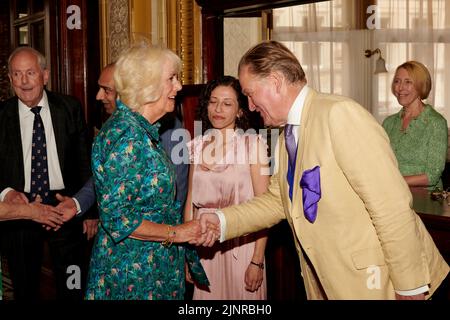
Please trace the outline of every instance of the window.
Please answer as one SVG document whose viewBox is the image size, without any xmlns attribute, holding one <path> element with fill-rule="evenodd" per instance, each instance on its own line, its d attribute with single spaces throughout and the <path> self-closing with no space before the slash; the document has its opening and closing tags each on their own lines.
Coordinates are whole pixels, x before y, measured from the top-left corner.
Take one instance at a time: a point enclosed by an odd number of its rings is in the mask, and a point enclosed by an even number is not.
<svg viewBox="0 0 450 320">
<path fill-rule="evenodd" d="M 17 0 L 11 2 L 12 19 L 12 28 L 14 36 L 12 40 L 12 46 L 15 47 L 25 45 L 31 46 L 46 56 L 48 56 L 46 49 L 46 30 L 45 26 L 46 18 L 46 1 L 42 0 Z"/>
<path fill-rule="evenodd" d="M 374 114 L 379 119 L 384 119 L 387 115 L 397 112 L 401 108 L 390 91 L 390 83 L 394 75 L 396 67 L 407 60 L 417 60 L 425 64 L 430 71 L 433 86 L 427 101 L 450 122 L 450 94 L 448 89 L 450 85 L 450 71 L 445 66 L 445 62 L 450 60 L 450 1 L 436 0 L 430 1 L 416 0 L 404 1 L 384 0 L 378 2 L 381 21 L 381 29 L 375 31 L 374 43 L 385 53 L 385 57 L 388 64 L 389 75 L 387 79 L 381 78 L 380 87 L 378 92 L 377 103 Z"/>
<path fill-rule="evenodd" d="M 48 66 L 51 63 L 50 58 L 49 39 L 49 33 L 47 25 L 48 23 L 48 0 L 16 0 L 14 1 L 10 1 L 11 7 L 11 23 L 12 35 L 11 44 L 13 48 L 20 46 L 30 46 L 42 53 L 46 57 Z M 51 88 L 50 82 L 47 88 Z"/>
<path fill-rule="evenodd" d="M 365 25 L 356 25 L 357 17 L 363 14 L 367 19 L 370 14 L 365 14 L 367 8 L 361 5 L 359 0 L 335 0 L 311 4 L 275 9 L 273 13 L 273 39 L 281 41 L 294 51 L 305 71 L 310 86 L 320 91 L 350 96 L 373 113 L 380 123 L 388 115 L 398 112 L 401 107 L 390 91 L 391 83 L 396 67 L 407 60 L 418 60 L 426 65 L 432 77 L 433 87 L 427 102 L 431 104 L 450 121 L 450 69 L 445 67 L 445 62 L 450 60 L 450 2 L 445 0 L 377 0 L 376 8 L 381 28 L 369 30 Z M 367 48 L 372 50 L 378 47 L 382 52 L 389 73 L 373 74 L 376 55 L 369 59 L 364 56 L 364 52 Z"/>
</svg>

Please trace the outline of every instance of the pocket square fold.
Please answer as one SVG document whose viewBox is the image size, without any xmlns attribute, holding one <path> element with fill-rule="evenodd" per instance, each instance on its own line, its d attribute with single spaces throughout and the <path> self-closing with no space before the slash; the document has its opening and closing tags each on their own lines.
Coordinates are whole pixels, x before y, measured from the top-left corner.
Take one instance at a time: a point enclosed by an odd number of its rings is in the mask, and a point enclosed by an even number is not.
<svg viewBox="0 0 450 320">
<path fill-rule="evenodd" d="M 302 200 L 303 204 L 304 214 L 306 218 L 310 223 L 314 223 L 317 217 L 318 202 L 321 198 L 320 175 L 320 166 L 315 166 L 314 168 L 304 171 L 302 177 L 300 181 L 300 185 L 302 189 Z"/>
</svg>

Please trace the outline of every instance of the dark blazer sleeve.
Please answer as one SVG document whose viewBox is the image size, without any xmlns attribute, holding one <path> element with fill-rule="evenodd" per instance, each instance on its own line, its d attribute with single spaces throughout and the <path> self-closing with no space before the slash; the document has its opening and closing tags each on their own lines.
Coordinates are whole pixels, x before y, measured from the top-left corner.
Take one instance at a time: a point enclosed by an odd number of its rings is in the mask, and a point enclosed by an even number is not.
<svg viewBox="0 0 450 320">
<path fill-rule="evenodd" d="M 18 108 L 18 99 L 14 97 L 12 98 L 0 103 L 0 192 L 4 190 L 5 188 L 10 187 L 18 191 L 23 192 L 24 186 L 24 169 L 19 117 Z"/>
<path fill-rule="evenodd" d="M 179 135 L 174 136 L 174 140 L 177 136 L 179 140 L 172 141 L 172 134 L 174 130 L 179 129 L 183 129 L 181 121 L 175 116 L 164 119 L 162 122 L 162 125 L 160 130 L 161 135 L 160 136 L 162 145 L 167 154 L 171 156 L 172 149 L 177 145 L 184 142 L 189 141 L 188 137 L 184 136 L 180 139 Z M 188 178 L 189 167 L 188 162 L 188 151 L 185 143 L 181 149 L 183 153 L 182 156 L 183 160 L 180 164 L 175 164 L 176 180 L 176 200 L 180 201 L 182 209 L 187 198 Z M 188 134 L 188 130 L 184 130 L 184 134 Z"/>
<path fill-rule="evenodd" d="M 94 204 L 96 199 L 95 190 L 93 179 L 94 178 L 90 177 L 83 187 L 73 196 L 79 203 L 81 208 L 81 213 L 79 214 L 80 216 L 86 213 Z"/>
<path fill-rule="evenodd" d="M 67 195 L 72 196 L 85 184 L 92 174 L 90 167 L 90 154 L 91 144 L 88 138 L 88 131 L 81 105 L 79 101 L 73 97 L 47 92 L 50 109 L 57 147 L 59 161 Z"/>
</svg>

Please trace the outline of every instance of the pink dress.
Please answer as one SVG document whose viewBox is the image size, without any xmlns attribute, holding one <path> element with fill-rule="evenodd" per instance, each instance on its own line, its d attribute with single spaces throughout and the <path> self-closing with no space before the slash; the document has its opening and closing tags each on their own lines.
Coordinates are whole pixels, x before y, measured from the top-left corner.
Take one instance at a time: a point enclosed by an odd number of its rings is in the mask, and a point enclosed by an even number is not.
<svg viewBox="0 0 450 320">
<path fill-rule="evenodd" d="M 205 159 L 204 142 L 206 138 L 198 137 L 189 143 L 191 159 L 194 163 L 192 194 L 192 201 L 194 209 L 194 219 L 204 211 L 213 211 L 217 208 L 223 208 L 250 200 L 254 195 L 250 171 L 250 165 L 259 151 L 260 157 L 265 157 L 262 161 L 268 161 L 266 154 L 267 146 L 260 136 L 235 133 L 227 144 L 233 147 L 227 148 L 226 161 L 217 161 L 213 163 Z M 245 290 L 245 274 L 253 255 L 256 240 L 261 236 L 261 231 L 221 243 L 217 242 L 212 248 L 201 247 L 197 249 L 203 266 L 210 282 L 210 287 L 194 287 L 193 300 L 244 300 L 248 299 L 263 300 L 267 299 L 266 290 L 266 279 L 265 268 L 262 285 L 257 291 L 252 292 Z"/>
</svg>

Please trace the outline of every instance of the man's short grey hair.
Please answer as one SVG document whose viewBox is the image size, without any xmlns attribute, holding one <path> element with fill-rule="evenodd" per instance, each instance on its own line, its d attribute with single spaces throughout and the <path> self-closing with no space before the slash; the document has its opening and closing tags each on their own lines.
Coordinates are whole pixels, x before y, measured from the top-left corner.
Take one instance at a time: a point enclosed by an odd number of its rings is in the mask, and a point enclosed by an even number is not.
<svg viewBox="0 0 450 320">
<path fill-rule="evenodd" d="M 20 53 L 25 51 L 30 53 L 36 56 L 38 61 L 39 67 L 40 65 L 41 70 L 46 70 L 47 68 L 47 63 L 46 59 L 43 54 L 36 50 L 36 49 L 26 46 L 22 46 L 17 48 L 10 54 L 10 55 L 8 59 L 8 70 L 10 74 L 11 72 L 11 62 L 16 55 Z"/>
</svg>

